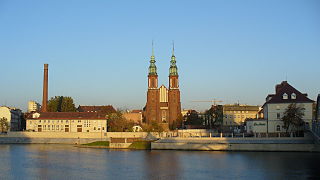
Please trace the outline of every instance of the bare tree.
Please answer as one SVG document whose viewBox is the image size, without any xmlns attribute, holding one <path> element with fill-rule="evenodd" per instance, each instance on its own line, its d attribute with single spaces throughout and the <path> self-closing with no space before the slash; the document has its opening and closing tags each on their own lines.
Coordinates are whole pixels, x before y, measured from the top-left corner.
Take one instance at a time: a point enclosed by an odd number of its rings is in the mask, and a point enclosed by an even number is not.
<svg viewBox="0 0 320 180">
<path fill-rule="evenodd" d="M 296 103 L 293 103 L 289 105 L 285 111 L 283 116 L 282 119 L 284 122 L 284 126 L 286 130 L 287 133 L 288 131 L 291 126 L 297 131 L 299 131 L 301 126 L 304 124 L 303 118 L 304 114 L 304 112 L 305 108 L 301 107 L 296 105 Z"/>
</svg>

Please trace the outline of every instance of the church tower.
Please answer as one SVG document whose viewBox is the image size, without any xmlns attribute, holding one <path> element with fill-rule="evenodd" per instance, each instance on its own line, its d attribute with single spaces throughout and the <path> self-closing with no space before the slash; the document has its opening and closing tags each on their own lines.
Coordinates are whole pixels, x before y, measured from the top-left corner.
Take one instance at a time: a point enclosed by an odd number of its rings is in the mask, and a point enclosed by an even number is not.
<svg viewBox="0 0 320 180">
<path fill-rule="evenodd" d="M 180 95 L 178 73 L 178 69 L 176 65 L 176 58 L 174 54 L 174 43 L 173 45 L 172 55 L 171 58 L 169 72 L 169 84 L 168 99 L 169 119 L 169 125 L 172 129 L 173 126 L 179 127 L 180 126 L 180 122 L 177 122 L 178 119 L 181 115 L 181 108 Z"/>
<path fill-rule="evenodd" d="M 147 123 L 151 123 L 153 121 L 158 121 L 157 119 L 159 111 L 159 98 L 158 81 L 157 68 L 155 64 L 155 59 L 153 45 L 153 41 L 152 44 L 152 55 L 151 55 L 149 68 L 148 81 L 147 101 L 146 106 L 146 121 Z"/>
</svg>

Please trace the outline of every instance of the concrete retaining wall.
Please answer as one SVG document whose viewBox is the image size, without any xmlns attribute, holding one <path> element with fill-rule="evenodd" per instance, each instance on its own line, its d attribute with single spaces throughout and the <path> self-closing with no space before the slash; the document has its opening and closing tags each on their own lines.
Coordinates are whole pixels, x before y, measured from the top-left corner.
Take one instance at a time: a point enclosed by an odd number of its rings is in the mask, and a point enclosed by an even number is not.
<svg viewBox="0 0 320 180">
<path fill-rule="evenodd" d="M 156 150 L 156 149 L 169 150 L 205 150 L 226 151 L 287 151 L 308 152 L 320 152 L 319 147 L 317 147 L 313 144 L 209 144 L 201 143 L 197 144 L 181 143 L 158 143 L 156 142 L 151 144 L 151 149 Z"/>
<path fill-rule="evenodd" d="M 133 143 L 110 143 L 109 146 L 111 148 L 117 148 L 121 149 L 125 148 L 129 148 L 129 146 Z"/>
<path fill-rule="evenodd" d="M 38 138 L 102 138 L 111 138 L 109 137 L 118 138 L 147 138 L 145 137 L 154 138 L 159 138 L 161 134 L 154 132 L 149 133 L 147 132 L 109 132 L 105 133 L 95 132 L 8 132 L 8 134 L 6 134 L 0 135 L 0 138 L 5 137 L 17 137 Z"/>
<path fill-rule="evenodd" d="M 102 140 L 99 138 L 76 138 L 35 138 L 17 137 L 4 137 L 0 138 L 0 144 L 82 144 L 89 143 Z"/>
<path fill-rule="evenodd" d="M 111 132 L 105 133 L 83 132 L 79 133 L 73 132 L 9 132 L 8 134 L 4 134 L 0 135 L 0 144 L 17 143 L 44 143 L 44 144 L 48 143 L 71 144 L 81 144 L 88 143 L 96 141 L 110 141 L 110 138 L 141 138 L 154 139 L 158 138 L 160 134 L 158 133 L 136 132 Z"/>
<path fill-rule="evenodd" d="M 264 138 L 169 138 L 167 139 L 162 139 L 151 143 L 151 149 L 174 150 L 205 150 L 228 151 L 289 151 L 312 152 L 320 152 L 320 146 L 313 143 L 313 140 L 309 138 L 272 138 L 268 139 Z"/>
</svg>

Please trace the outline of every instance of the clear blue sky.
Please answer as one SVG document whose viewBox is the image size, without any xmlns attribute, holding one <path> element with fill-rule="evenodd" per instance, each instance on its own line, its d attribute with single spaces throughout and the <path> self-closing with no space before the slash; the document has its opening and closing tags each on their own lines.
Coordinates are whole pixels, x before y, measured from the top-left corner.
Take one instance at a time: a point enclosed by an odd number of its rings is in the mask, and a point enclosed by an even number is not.
<svg viewBox="0 0 320 180">
<path fill-rule="evenodd" d="M 214 98 L 225 101 L 222 104 L 238 102 L 255 105 L 262 105 L 268 93 L 274 93 L 274 86 L 287 78 L 289 83 L 301 91 L 309 94 L 310 99 L 315 99 L 320 90 L 320 0 L 267 0 L 263 1 L 249 0 L 189 1 L 183 0 L 139 1 L 127 0 L 102 1 L 61 0 L 49 1 L 37 0 L 0 0 L 0 85 L 0 105 L 14 106 L 26 110 L 28 100 L 42 101 L 43 63 L 49 63 L 49 97 L 57 95 L 72 96 L 77 105 L 100 105 L 111 104 L 118 108 L 142 108 L 146 103 L 147 73 L 151 51 L 151 40 L 155 41 L 155 53 L 160 84 L 168 85 L 168 71 L 173 39 L 175 43 L 175 53 L 179 70 L 182 108 L 202 109 L 209 108 L 210 103 L 191 103 L 192 100 L 210 100 Z"/>
</svg>

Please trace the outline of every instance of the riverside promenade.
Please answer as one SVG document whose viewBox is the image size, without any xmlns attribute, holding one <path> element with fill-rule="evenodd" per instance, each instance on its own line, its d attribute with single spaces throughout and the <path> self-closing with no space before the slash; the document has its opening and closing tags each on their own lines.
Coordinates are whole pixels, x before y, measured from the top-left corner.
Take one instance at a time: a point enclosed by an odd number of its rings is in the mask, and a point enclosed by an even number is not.
<svg viewBox="0 0 320 180">
<path fill-rule="evenodd" d="M 162 138 L 156 141 L 151 143 L 151 149 L 156 150 L 195 150 L 218 151 L 279 151 L 308 152 L 320 152 L 320 145 L 317 143 L 315 143 L 315 139 L 311 133 L 306 133 L 304 137 L 263 137 L 265 138 L 257 137 L 200 137 L 187 137 L 183 136 L 177 137 L 172 137 Z"/>
</svg>

